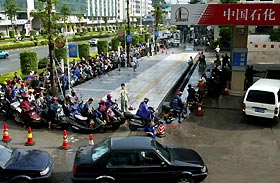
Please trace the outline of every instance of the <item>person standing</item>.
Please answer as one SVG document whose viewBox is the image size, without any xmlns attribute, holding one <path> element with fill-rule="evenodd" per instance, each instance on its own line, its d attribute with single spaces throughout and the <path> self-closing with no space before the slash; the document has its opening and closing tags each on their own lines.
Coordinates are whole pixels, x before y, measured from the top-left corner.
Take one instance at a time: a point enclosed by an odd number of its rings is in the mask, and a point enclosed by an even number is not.
<svg viewBox="0 0 280 183">
<path fill-rule="evenodd" d="M 122 83 L 121 86 L 120 94 L 121 102 L 121 110 L 122 112 L 126 112 L 128 107 L 129 98 L 128 93 L 126 89 L 126 87 L 124 83 Z"/>
</svg>

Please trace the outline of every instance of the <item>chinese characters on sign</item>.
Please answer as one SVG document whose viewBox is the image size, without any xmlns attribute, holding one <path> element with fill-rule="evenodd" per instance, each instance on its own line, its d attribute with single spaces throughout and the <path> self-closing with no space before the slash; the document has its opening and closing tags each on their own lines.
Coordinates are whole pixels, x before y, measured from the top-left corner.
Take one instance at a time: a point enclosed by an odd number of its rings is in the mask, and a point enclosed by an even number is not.
<svg viewBox="0 0 280 183">
<path fill-rule="evenodd" d="M 236 25 L 280 25 L 280 4 L 274 4 L 269 4 L 194 4 L 196 5 L 189 4 L 185 4 L 171 5 L 171 23 L 175 25 Z M 182 9 L 187 9 L 189 12 L 188 20 L 187 22 L 184 17 L 180 19 L 180 15 L 182 16 Z"/>
<path fill-rule="evenodd" d="M 233 60 L 232 62 L 232 66 L 245 67 L 247 64 L 247 53 L 245 52 L 233 52 L 232 55 Z"/>
<path fill-rule="evenodd" d="M 224 11 L 224 17 L 226 17 L 229 22 L 233 17 L 236 20 L 241 20 L 262 21 L 260 20 L 268 21 L 272 21 L 276 20 L 275 15 L 275 11 L 271 9 L 234 9 L 228 8 L 228 9 Z"/>
</svg>

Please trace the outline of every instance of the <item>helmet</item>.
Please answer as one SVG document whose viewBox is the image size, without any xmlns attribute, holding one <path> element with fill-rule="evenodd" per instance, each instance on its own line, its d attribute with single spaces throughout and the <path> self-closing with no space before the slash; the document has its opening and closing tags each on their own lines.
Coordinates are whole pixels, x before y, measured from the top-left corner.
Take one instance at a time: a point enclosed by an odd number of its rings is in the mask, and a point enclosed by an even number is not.
<svg viewBox="0 0 280 183">
<path fill-rule="evenodd" d="M 182 91 L 178 91 L 177 94 L 178 95 L 182 95 L 184 93 Z"/>
<path fill-rule="evenodd" d="M 7 85 L 7 82 L 5 81 L 3 81 L 3 85 Z"/>
<path fill-rule="evenodd" d="M 12 90 L 11 88 L 7 88 L 7 92 L 9 93 L 13 91 Z"/>
<path fill-rule="evenodd" d="M 34 89 L 28 89 L 28 93 L 33 93 L 34 91 Z"/>
<path fill-rule="evenodd" d="M 107 93 L 107 98 L 112 98 L 112 94 L 110 92 L 108 95 Z"/>
<path fill-rule="evenodd" d="M 54 102 L 57 101 L 57 97 L 52 97 L 51 100 L 52 101 Z"/>
<path fill-rule="evenodd" d="M 28 93 L 24 92 L 24 94 L 23 92 L 21 96 L 24 98 L 28 98 L 29 97 Z"/>
<path fill-rule="evenodd" d="M 144 102 L 149 102 L 149 99 L 148 98 L 144 98 Z"/>
<path fill-rule="evenodd" d="M 102 100 L 101 98 L 99 103 L 105 103 L 105 101 L 102 97 Z"/>
<path fill-rule="evenodd" d="M 21 83 L 21 87 L 24 87 L 25 85 L 25 83 Z"/>
</svg>

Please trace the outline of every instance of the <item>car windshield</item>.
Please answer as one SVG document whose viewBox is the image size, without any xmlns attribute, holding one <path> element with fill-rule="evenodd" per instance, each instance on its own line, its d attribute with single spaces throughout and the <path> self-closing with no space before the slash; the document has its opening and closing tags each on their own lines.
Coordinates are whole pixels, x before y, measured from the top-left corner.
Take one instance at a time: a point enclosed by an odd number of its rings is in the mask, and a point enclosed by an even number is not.
<svg viewBox="0 0 280 183">
<path fill-rule="evenodd" d="M 247 97 L 247 101 L 252 102 L 262 103 L 269 104 L 275 104 L 275 98 L 274 93 L 265 91 L 251 90 L 250 90 Z"/>
<path fill-rule="evenodd" d="M 0 165 L 1 167 L 5 167 L 8 162 L 10 159 L 12 155 L 13 151 L 13 149 L 7 147 L 2 145 L 0 145 Z"/>
<path fill-rule="evenodd" d="M 170 162 L 171 160 L 170 153 L 168 149 L 168 148 L 165 147 L 159 143 L 155 141 L 155 146 L 157 153 L 161 155 L 163 157 Z"/>
<path fill-rule="evenodd" d="M 105 154 L 109 151 L 109 140 L 106 140 L 96 145 L 92 148 L 92 157 L 93 161 L 95 161 L 99 158 Z"/>
</svg>

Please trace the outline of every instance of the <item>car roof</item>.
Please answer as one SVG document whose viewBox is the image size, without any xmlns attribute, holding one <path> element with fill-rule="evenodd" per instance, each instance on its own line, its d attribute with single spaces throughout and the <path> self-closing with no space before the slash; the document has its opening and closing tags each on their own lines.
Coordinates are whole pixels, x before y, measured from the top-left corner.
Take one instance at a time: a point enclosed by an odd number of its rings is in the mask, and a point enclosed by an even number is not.
<svg viewBox="0 0 280 183">
<path fill-rule="evenodd" d="M 280 80 L 274 79 L 260 79 L 256 81 L 248 90 L 256 90 L 269 91 L 278 92 L 280 88 Z"/>
<path fill-rule="evenodd" d="M 149 137 L 137 136 L 130 136 L 128 137 L 111 137 L 111 149 L 114 150 L 130 150 L 143 149 L 154 149 L 154 141 L 153 139 Z"/>
</svg>

